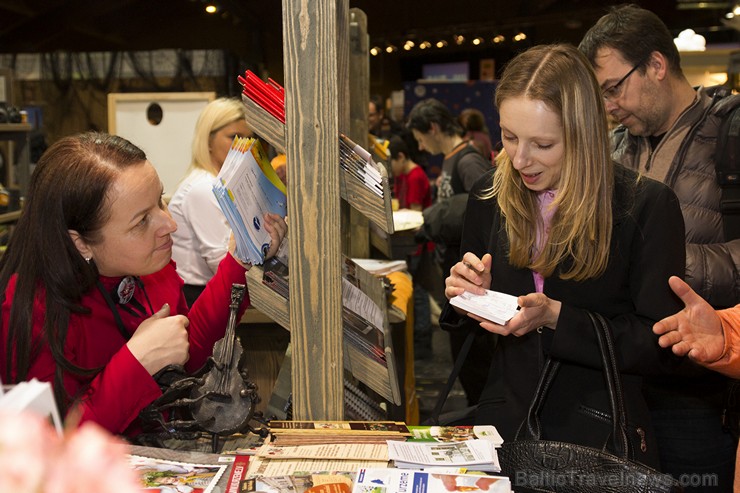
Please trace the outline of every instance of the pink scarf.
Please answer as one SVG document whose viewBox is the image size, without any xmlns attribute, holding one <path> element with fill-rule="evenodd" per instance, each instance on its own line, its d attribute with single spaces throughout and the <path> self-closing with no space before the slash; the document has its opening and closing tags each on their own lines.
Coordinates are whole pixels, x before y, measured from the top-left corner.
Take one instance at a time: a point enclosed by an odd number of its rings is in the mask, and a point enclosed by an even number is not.
<svg viewBox="0 0 740 493">
<path fill-rule="evenodd" d="M 556 208 L 550 206 L 554 200 L 556 194 L 556 190 L 547 190 L 537 193 L 537 198 L 541 219 L 542 217 L 542 228 L 538 227 L 536 233 L 536 240 L 532 255 L 532 259 L 536 259 L 542 250 L 549 235 L 551 222 L 553 216 Z M 540 273 L 533 271 L 533 275 L 536 292 L 542 293 L 544 285 L 544 278 Z"/>
</svg>

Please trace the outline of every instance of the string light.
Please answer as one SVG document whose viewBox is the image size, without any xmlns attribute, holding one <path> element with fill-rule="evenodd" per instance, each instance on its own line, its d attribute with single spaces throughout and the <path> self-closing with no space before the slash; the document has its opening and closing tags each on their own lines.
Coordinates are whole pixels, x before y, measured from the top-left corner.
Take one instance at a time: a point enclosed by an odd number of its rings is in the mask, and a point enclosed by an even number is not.
<svg viewBox="0 0 740 493">
<path fill-rule="evenodd" d="M 509 39 L 514 42 L 521 42 L 527 39 L 527 35 L 523 32 L 519 30 L 515 35 L 508 37 L 501 33 L 493 35 L 484 33 L 480 35 L 475 36 L 459 33 L 451 35 L 446 39 L 439 39 L 436 41 L 423 40 L 418 42 L 411 39 L 419 34 L 411 34 L 409 38 L 401 38 L 397 44 L 381 39 L 375 42 L 379 42 L 380 46 L 376 45 L 372 47 L 369 51 L 372 56 L 376 56 L 380 55 L 384 52 L 391 54 L 402 49 L 407 52 L 417 48 L 421 50 L 427 50 L 434 47 L 441 49 L 460 46 L 462 48 L 467 43 L 480 48 L 489 42 L 494 45 L 500 45 Z"/>
<path fill-rule="evenodd" d="M 212 14 L 216 13 L 218 9 L 216 5 L 212 4 L 208 4 L 205 8 L 205 11 L 210 14 Z"/>
</svg>

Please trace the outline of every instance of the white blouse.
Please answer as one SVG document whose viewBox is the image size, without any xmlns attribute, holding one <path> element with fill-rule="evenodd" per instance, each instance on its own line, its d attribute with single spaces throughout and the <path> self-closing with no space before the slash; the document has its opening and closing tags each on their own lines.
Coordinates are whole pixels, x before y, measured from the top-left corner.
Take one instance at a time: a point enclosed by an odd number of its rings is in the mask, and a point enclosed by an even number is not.
<svg viewBox="0 0 740 493">
<path fill-rule="evenodd" d="M 212 191 L 215 176 L 202 169 L 195 169 L 182 181 L 169 203 L 169 210 L 177 225 L 177 231 L 171 235 L 174 243 L 172 255 L 177 265 L 177 271 L 186 284 L 202 286 L 215 274 L 218 264 L 226 256 L 231 229 Z"/>
</svg>

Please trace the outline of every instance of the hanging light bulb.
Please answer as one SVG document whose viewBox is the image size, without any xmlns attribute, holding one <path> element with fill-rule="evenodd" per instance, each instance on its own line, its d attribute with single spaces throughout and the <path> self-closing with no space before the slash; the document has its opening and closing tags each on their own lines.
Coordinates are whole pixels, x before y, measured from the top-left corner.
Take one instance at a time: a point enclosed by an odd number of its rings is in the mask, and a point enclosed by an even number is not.
<svg viewBox="0 0 740 493">
<path fill-rule="evenodd" d="M 380 52 L 380 48 L 376 46 L 370 49 L 370 54 L 373 56 L 377 56 Z"/>
<path fill-rule="evenodd" d="M 477 37 L 472 40 L 472 44 L 477 46 L 483 43 L 484 41 L 485 40 L 481 37 Z"/>
</svg>

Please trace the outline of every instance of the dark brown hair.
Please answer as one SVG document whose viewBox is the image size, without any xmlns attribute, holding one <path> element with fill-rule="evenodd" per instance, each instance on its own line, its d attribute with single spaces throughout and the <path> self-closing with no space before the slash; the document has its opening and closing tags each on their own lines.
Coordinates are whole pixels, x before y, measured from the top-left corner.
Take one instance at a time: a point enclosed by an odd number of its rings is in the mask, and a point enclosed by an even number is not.
<svg viewBox="0 0 740 493">
<path fill-rule="evenodd" d="M 0 303 L 5 300 L 7 286 L 12 276 L 17 274 L 15 290 L 8 321 L 8 339 L 0 342 L 0 346 L 5 345 L 5 362 L 0 367 L 4 382 L 17 382 L 25 380 L 38 347 L 32 347 L 33 307 L 40 288 L 45 292 L 44 335 L 57 365 L 53 387 L 59 406 L 65 410 L 70 400 L 64 389 L 62 376 L 65 371 L 83 375 L 92 374 L 100 369 L 79 368 L 65 358 L 64 349 L 70 314 L 86 312 L 80 304 L 82 296 L 94 287 L 98 274 L 94 264 L 85 262 L 75 246 L 68 231 L 75 230 L 90 244 L 100 241 L 99 234 L 110 214 L 106 196 L 111 185 L 122 170 L 146 161 L 146 153 L 121 137 L 98 133 L 84 133 L 61 139 L 48 148 L 39 160 L 32 175 L 23 211 L 0 263 Z"/>
</svg>

